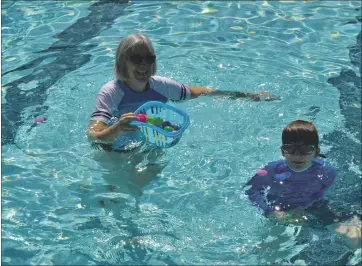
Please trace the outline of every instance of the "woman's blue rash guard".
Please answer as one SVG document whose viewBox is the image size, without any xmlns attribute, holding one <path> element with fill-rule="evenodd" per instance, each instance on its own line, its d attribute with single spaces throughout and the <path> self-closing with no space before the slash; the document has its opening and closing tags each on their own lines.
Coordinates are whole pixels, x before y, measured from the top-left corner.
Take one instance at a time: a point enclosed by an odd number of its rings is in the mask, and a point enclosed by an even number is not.
<svg viewBox="0 0 362 266">
<path fill-rule="evenodd" d="M 311 167 L 301 172 L 296 172 L 288 167 L 286 160 L 282 160 L 269 163 L 264 169 L 269 173 L 265 176 L 261 176 L 257 174 L 247 183 L 251 186 L 246 193 L 251 201 L 262 209 L 266 214 L 275 210 L 283 211 L 287 211 L 298 207 L 307 208 L 317 201 L 322 199 L 335 180 L 336 174 L 335 169 L 328 165 L 321 159 L 314 159 Z"/>
</svg>

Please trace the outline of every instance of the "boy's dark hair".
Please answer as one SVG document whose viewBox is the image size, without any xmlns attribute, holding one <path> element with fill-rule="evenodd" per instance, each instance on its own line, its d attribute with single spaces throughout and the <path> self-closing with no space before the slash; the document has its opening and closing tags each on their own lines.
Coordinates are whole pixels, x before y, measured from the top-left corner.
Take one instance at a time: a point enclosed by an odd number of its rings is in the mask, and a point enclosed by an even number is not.
<svg viewBox="0 0 362 266">
<path fill-rule="evenodd" d="M 317 149 L 319 145 L 319 138 L 317 130 L 313 123 L 302 120 L 295 120 L 287 125 L 284 129 L 282 133 L 282 143 L 284 144 L 299 143 L 306 145 L 314 145 Z"/>
</svg>

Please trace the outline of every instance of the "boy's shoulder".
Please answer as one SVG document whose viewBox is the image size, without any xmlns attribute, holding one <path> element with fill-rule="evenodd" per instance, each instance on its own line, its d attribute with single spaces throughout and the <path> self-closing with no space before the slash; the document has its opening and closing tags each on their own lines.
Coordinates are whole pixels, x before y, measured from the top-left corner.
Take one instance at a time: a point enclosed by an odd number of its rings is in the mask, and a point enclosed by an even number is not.
<svg viewBox="0 0 362 266">
<path fill-rule="evenodd" d="M 338 169 L 334 166 L 328 163 L 324 160 L 317 158 L 313 160 L 315 168 L 320 169 L 320 171 L 324 172 L 329 176 L 336 176 L 338 171 Z"/>
<path fill-rule="evenodd" d="M 336 169 L 335 167 L 328 163 L 324 160 L 319 158 L 314 158 L 316 159 L 313 159 L 314 166 L 317 167 L 325 169 L 330 171 L 331 170 L 335 171 Z"/>
<path fill-rule="evenodd" d="M 277 160 L 279 161 L 274 161 L 270 162 L 261 169 L 260 169 L 256 172 L 256 176 L 267 176 L 271 177 L 278 173 L 285 172 L 285 168 L 286 170 L 288 167 L 285 160 Z"/>
<path fill-rule="evenodd" d="M 270 170 L 282 168 L 286 168 L 287 166 L 286 160 L 280 159 L 282 160 L 273 161 L 268 163 L 265 167 L 266 170 Z"/>
<path fill-rule="evenodd" d="M 318 158 L 314 158 L 316 159 L 313 159 L 313 162 L 317 165 L 323 166 L 327 165 L 326 161 L 322 159 Z"/>
<path fill-rule="evenodd" d="M 264 167 L 266 170 L 279 169 L 284 168 L 288 168 L 288 165 L 286 160 L 284 159 L 279 160 L 270 162 Z M 335 167 L 334 167 L 325 161 L 319 158 L 315 158 L 317 159 L 313 159 L 314 167 L 320 168 L 331 169 L 335 169 Z"/>
</svg>

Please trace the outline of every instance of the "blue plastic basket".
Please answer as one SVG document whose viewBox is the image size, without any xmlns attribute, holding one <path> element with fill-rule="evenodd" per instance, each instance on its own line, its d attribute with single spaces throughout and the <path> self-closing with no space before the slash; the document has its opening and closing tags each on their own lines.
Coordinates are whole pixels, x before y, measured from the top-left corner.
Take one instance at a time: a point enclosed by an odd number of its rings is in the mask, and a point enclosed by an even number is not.
<svg viewBox="0 0 362 266">
<path fill-rule="evenodd" d="M 173 146 L 178 143 L 183 133 L 188 126 L 190 122 L 188 114 L 182 110 L 170 105 L 161 102 L 155 101 L 151 101 L 144 104 L 137 109 L 134 113 L 137 114 L 143 114 L 148 116 L 152 116 L 156 118 L 161 118 L 165 121 L 167 121 L 174 125 L 176 125 L 180 128 L 173 132 L 167 132 L 161 127 L 151 124 L 138 121 L 131 121 L 130 124 L 139 127 L 142 132 L 144 136 L 144 140 L 151 144 L 155 145 L 159 147 L 168 148 Z"/>
</svg>

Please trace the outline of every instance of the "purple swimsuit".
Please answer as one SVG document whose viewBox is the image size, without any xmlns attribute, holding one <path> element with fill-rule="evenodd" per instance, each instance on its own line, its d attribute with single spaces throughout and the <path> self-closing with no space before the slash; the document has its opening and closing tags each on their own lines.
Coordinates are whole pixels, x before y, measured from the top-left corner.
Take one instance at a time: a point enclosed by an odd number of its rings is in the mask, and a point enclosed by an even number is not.
<svg viewBox="0 0 362 266">
<path fill-rule="evenodd" d="M 251 201 L 262 209 L 267 213 L 274 210 L 287 211 L 299 207 L 306 208 L 322 198 L 334 182 L 336 175 L 334 169 L 326 164 L 323 160 L 315 159 L 312 166 L 307 170 L 300 172 L 296 172 L 289 168 L 285 160 L 276 161 L 270 163 L 263 169 L 267 171 L 267 175 L 263 176 L 257 174 L 247 183 L 251 186 L 246 193 Z"/>
</svg>

